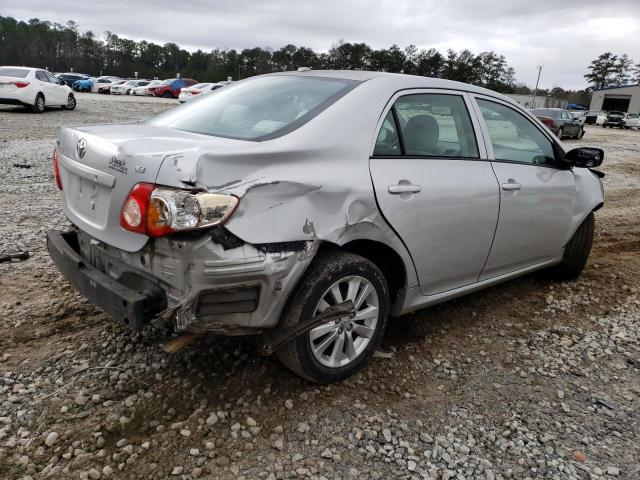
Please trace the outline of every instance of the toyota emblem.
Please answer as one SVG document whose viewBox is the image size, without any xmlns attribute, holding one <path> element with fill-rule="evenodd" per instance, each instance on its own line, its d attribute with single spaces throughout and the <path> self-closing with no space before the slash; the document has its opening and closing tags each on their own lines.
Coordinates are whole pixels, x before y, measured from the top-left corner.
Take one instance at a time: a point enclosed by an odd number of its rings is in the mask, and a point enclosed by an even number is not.
<svg viewBox="0 0 640 480">
<path fill-rule="evenodd" d="M 81 159 L 84 157 L 86 150 L 86 141 L 84 138 L 80 138 L 77 143 L 76 149 L 77 157 Z"/>
</svg>

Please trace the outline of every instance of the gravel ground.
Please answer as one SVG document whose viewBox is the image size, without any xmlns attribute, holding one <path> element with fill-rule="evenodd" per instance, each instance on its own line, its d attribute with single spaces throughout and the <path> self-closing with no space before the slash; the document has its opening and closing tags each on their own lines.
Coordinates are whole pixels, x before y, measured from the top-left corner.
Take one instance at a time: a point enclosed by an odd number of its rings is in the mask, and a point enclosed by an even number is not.
<svg viewBox="0 0 640 480">
<path fill-rule="evenodd" d="M 0 470 L 0 479 L 54 478 L 58 479 L 141 478 L 277 479 L 282 478 L 549 479 L 640 479 L 640 296 L 640 132 L 588 127 L 585 138 L 576 144 L 604 147 L 607 197 L 605 207 L 597 213 L 597 235 L 588 268 L 576 282 L 554 283 L 542 274 L 532 275 L 393 321 L 382 349 L 365 370 L 341 384 L 318 386 L 301 381 L 272 359 L 258 356 L 251 339 L 211 337 L 169 356 L 159 346 L 168 338 L 161 332 L 130 333 L 84 300 L 59 275 L 47 257 L 43 241 L 44 230 L 65 227 L 50 168 L 50 154 L 61 125 L 132 120 L 168 109 L 176 102 L 80 94 L 75 112 L 52 110 L 37 116 L 12 107 L 0 107 L 0 256 L 28 249 L 32 256 L 26 261 L 0 264 Z"/>
</svg>

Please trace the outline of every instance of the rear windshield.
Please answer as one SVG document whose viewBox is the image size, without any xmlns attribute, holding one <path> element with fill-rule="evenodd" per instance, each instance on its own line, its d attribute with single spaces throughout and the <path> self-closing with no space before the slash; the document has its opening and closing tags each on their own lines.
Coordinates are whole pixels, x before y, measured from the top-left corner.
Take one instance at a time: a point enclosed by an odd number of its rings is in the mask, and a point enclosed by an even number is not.
<svg viewBox="0 0 640 480">
<path fill-rule="evenodd" d="M 560 113 L 562 113 L 558 110 L 544 109 L 535 109 L 531 111 L 536 115 L 539 116 L 544 116 L 552 118 L 560 118 Z"/>
<path fill-rule="evenodd" d="M 166 112 L 150 120 L 152 124 L 170 127 L 181 130 L 215 136 L 259 141 L 278 137 L 294 130 L 309 121 L 360 83 L 352 80 L 328 78 L 278 75 L 258 77 L 233 84 L 204 97 L 200 100 Z"/>
<path fill-rule="evenodd" d="M 22 78 L 26 78 L 29 72 L 29 69 L 14 68 L 6 67 L 0 67 L 0 76 Z"/>
<path fill-rule="evenodd" d="M 169 79 L 162 81 L 162 84 L 165 85 L 170 85 L 177 79 Z"/>
<path fill-rule="evenodd" d="M 204 88 L 212 84 L 206 83 L 201 83 L 193 85 L 193 88 L 200 89 Z"/>
</svg>

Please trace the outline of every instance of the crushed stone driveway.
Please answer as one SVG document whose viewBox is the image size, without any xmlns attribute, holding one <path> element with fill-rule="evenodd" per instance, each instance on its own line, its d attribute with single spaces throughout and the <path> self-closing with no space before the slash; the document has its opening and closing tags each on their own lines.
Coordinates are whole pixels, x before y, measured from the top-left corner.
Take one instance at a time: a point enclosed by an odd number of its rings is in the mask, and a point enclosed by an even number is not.
<svg viewBox="0 0 640 480">
<path fill-rule="evenodd" d="M 538 273 L 392 321 L 381 351 L 362 372 L 340 384 L 321 386 L 306 384 L 272 359 L 257 355 L 253 339 L 210 337 L 169 356 L 159 348 L 169 333 L 154 330 L 132 334 L 85 301 L 59 275 L 45 252 L 44 231 L 68 225 L 61 212 L 49 160 L 59 127 L 66 125 L 138 120 L 176 106 L 177 101 L 79 94 L 76 111 L 50 110 L 39 116 L 17 107 L 0 107 L 0 256 L 28 251 L 30 258 L 0 265 L 0 479 L 161 479 L 400 478 L 445 480 L 460 479 L 639 479 L 640 470 L 640 132 L 587 127 L 585 138 L 566 144 L 602 147 L 605 151 L 606 204 L 596 215 L 596 239 L 588 266 L 578 281 L 557 283 Z"/>
</svg>

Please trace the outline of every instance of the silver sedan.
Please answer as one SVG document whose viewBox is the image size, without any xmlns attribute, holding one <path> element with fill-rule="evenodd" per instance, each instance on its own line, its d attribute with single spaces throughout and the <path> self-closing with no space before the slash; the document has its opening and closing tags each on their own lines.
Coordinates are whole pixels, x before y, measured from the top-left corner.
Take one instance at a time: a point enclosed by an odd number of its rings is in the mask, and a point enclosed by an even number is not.
<svg viewBox="0 0 640 480">
<path fill-rule="evenodd" d="M 422 77 L 362 71 L 309 71 L 266 75 L 240 81 L 139 124 L 88 126 L 62 129 L 53 161 L 63 209 L 74 227 L 70 232 L 48 232 L 48 250 L 59 269 L 88 299 L 134 329 L 155 321 L 172 322 L 178 331 L 209 332 L 226 335 L 258 335 L 262 353 L 275 353 L 288 368 L 314 382 L 338 381 L 363 367 L 380 343 L 389 319 L 543 268 L 559 278 L 575 278 L 586 264 L 594 233 L 594 212 L 603 205 L 602 174 L 595 169 L 604 159 L 601 149 L 582 148 L 569 151 L 529 112 L 499 93 L 465 84 Z"/>
</svg>

